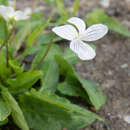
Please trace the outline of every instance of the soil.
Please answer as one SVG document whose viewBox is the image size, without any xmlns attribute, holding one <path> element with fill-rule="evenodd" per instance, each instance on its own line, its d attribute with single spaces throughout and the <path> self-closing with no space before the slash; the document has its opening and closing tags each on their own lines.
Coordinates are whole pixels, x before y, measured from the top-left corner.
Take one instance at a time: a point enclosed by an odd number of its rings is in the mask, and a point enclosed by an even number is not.
<svg viewBox="0 0 130 130">
<path fill-rule="evenodd" d="M 124 116 L 126 115 L 130 115 L 130 39 L 114 33 L 113 32 L 109 32 L 109 33 L 106 37 L 101 40 L 97 41 L 95 44 L 97 48 L 97 55 L 95 59 L 91 61 L 87 62 L 81 62 L 76 65 L 76 68 L 79 73 L 82 77 L 96 81 L 101 85 L 103 91 L 107 98 L 107 102 L 100 111 L 99 113 L 105 120 L 105 122 L 103 123 L 99 121 L 95 121 L 92 125 L 80 130 L 130 130 L 130 124 L 124 121 Z M 110 6 L 107 8 L 103 8 L 100 4 L 100 0 L 79 0 L 81 1 L 80 10 L 77 15 L 81 17 L 85 17 L 87 13 L 99 7 L 104 9 L 108 15 L 112 16 L 119 20 L 122 24 L 125 24 L 130 30 L 130 0 L 110 0 Z M 31 5 L 33 0 L 17 0 L 17 8 L 29 7 Z M 66 8 L 70 9 L 73 0 L 65 0 Z M 46 11 L 48 10 L 47 6 L 44 6 L 44 2 L 43 5 L 43 10 Z M 42 1 L 41 3 L 38 5 L 41 5 Z"/>
</svg>

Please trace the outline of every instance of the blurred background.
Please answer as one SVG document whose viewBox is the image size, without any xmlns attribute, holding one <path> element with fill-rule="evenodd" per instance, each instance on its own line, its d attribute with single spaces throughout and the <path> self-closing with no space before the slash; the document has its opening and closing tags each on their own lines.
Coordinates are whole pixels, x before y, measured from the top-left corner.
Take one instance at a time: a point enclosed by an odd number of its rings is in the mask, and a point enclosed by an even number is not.
<svg viewBox="0 0 130 130">
<path fill-rule="evenodd" d="M 96 122 L 92 125 L 83 129 L 84 130 L 130 130 L 130 74 L 130 38 L 125 37 L 118 34 L 110 31 L 108 35 L 103 38 L 103 39 L 96 42 L 95 44 L 97 48 L 97 55 L 95 59 L 93 61 L 83 62 L 78 63 L 75 67 L 80 75 L 85 78 L 97 81 L 101 86 L 107 98 L 107 102 L 100 111 L 99 113 L 104 119 L 105 117 L 105 122 L 103 123 L 99 121 Z M 116 19 L 121 23 L 127 27 L 129 30 L 130 28 L 130 0 L 80 0 L 80 8 L 78 12 L 77 11 L 77 16 L 84 18 L 86 17 L 88 13 L 98 8 L 100 8 L 104 10 L 106 14 Z M 35 10 L 39 10 L 43 12 L 43 14 L 48 15 L 48 16 L 51 14 L 56 12 L 56 10 L 51 8 L 44 0 L 39 0 L 39 1 Z M 17 0 L 17 9 L 23 9 L 25 8 L 32 7 L 34 0 Z M 75 0 L 64 0 L 65 6 L 67 10 L 71 10 L 72 8 L 72 4 Z"/>
</svg>

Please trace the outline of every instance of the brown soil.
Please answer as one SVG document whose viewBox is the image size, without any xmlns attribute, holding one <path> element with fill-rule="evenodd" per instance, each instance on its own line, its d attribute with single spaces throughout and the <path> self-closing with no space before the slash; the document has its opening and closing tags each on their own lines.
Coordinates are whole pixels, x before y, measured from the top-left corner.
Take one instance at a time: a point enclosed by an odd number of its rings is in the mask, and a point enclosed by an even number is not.
<svg viewBox="0 0 130 130">
<path fill-rule="evenodd" d="M 130 124 L 124 121 L 123 117 L 126 115 L 130 115 L 130 39 L 124 37 L 119 35 L 112 32 L 110 32 L 105 38 L 95 43 L 97 48 L 97 54 L 96 58 L 92 61 L 86 62 L 81 62 L 76 65 L 76 68 L 78 72 L 79 72 L 81 76 L 87 79 L 91 79 L 97 81 L 101 86 L 107 98 L 107 102 L 105 106 L 100 110 L 99 114 L 105 119 L 104 123 L 97 121 L 90 126 L 83 129 L 81 130 L 130 130 Z M 111 0 L 109 8 L 105 9 L 106 13 L 114 17 L 124 24 L 130 29 L 130 0 Z M 77 13 L 81 17 L 85 17 L 87 13 L 91 11 L 96 8 L 100 7 L 102 8 L 100 4 L 99 3 L 100 0 L 81 0 L 81 5 L 80 12 Z M 17 2 L 18 8 L 27 7 L 32 4 L 32 0 L 17 0 Z M 67 2 L 65 2 L 68 8 L 71 6 L 71 2 L 75 0 L 64 0 Z M 23 5 L 23 1 L 25 1 L 24 3 Z M 46 6 L 45 9 L 46 11 Z"/>
</svg>

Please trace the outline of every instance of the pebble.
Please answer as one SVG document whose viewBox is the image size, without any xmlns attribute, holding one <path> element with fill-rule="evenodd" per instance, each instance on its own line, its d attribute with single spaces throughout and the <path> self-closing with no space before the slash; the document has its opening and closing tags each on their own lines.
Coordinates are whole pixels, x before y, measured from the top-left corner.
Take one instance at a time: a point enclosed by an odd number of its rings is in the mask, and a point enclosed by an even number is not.
<svg viewBox="0 0 130 130">
<path fill-rule="evenodd" d="M 129 125 L 130 123 L 130 115 L 126 115 L 125 117 L 124 115 L 124 121 L 126 121 Z"/>
<path fill-rule="evenodd" d="M 128 68 L 128 64 L 122 64 L 120 67 L 123 69 Z"/>
<path fill-rule="evenodd" d="M 110 1 L 108 0 L 100 0 L 101 7 L 102 5 L 104 8 L 108 8 L 110 5 Z"/>
</svg>

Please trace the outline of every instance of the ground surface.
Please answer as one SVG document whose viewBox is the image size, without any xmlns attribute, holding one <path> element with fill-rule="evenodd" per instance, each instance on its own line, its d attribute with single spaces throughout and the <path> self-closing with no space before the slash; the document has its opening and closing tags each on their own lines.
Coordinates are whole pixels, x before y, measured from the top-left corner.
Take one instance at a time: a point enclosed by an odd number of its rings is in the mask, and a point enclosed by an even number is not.
<svg viewBox="0 0 130 130">
<path fill-rule="evenodd" d="M 110 32 L 105 38 L 96 42 L 97 50 L 97 54 L 96 58 L 92 61 L 86 62 L 81 62 L 76 65 L 76 68 L 80 75 L 85 78 L 94 80 L 101 84 L 102 89 L 104 92 L 107 98 L 107 102 L 105 106 L 99 112 L 101 116 L 105 118 L 105 122 L 103 123 L 97 121 L 92 125 L 81 130 L 130 130 L 130 124 L 124 121 L 123 117 L 126 115 L 130 115 L 130 39 L 126 38 L 114 33 Z M 111 0 L 109 8 L 105 9 L 107 13 L 108 14 L 114 17 L 124 24 L 130 29 L 130 0 Z M 100 0 L 81 0 L 81 5 L 80 12 L 77 14 L 81 17 L 85 17 L 88 12 L 91 11 L 96 8 L 101 7 L 99 3 Z M 17 0 L 17 7 L 20 8 L 27 7 L 31 5 L 33 0 Z M 71 6 L 71 0 L 66 0 L 66 4 L 68 8 Z M 45 11 L 48 10 L 45 6 L 44 8 Z"/>
</svg>

